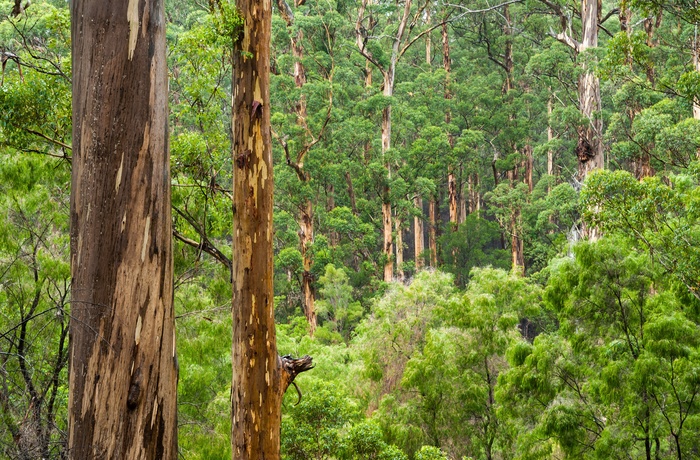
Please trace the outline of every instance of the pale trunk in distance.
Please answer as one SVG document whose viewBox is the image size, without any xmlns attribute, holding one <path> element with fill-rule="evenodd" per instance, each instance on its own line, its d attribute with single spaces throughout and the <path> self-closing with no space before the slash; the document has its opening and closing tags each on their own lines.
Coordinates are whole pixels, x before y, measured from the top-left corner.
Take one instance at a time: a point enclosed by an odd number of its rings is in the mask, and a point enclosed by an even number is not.
<svg viewBox="0 0 700 460">
<path fill-rule="evenodd" d="M 71 240 L 72 306 L 70 328 L 71 342 L 68 443 L 69 459 L 177 459 L 176 385 L 177 381 L 173 304 L 172 234 L 168 140 L 167 80 L 164 3 L 160 0 L 101 2 L 73 0 L 71 6 L 73 77 L 73 146 L 71 204 Z"/>
<path fill-rule="evenodd" d="M 403 283 L 405 276 L 403 268 L 403 237 L 402 220 L 397 216 L 395 219 L 395 224 L 397 237 L 396 248 L 397 275 L 398 280 Z"/>
<path fill-rule="evenodd" d="M 422 255 L 424 251 L 424 224 L 422 216 L 423 210 L 423 198 L 418 194 L 414 199 L 414 205 L 419 211 L 421 215 L 414 216 L 414 238 L 415 260 L 415 266 L 417 271 L 423 268 L 423 259 Z"/>
<path fill-rule="evenodd" d="M 314 211 L 312 201 L 307 199 L 300 207 L 299 218 L 299 235 L 303 269 L 302 278 L 302 296 L 304 300 L 304 310 L 309 326 L 310 337 L 314 335 L 317 325 L 317 316 L 315 308 L 315 290 L 313 282 L 313 276 L 310 270 L 313 264 L 311 246 L 314 241 Z M 294 61 L 293 70 L 293 75 L 296 87 L 300 89 L 306 84 L 307 80 L 303 60 L 303 49 L 301 43 L 303 36 L 303 32 L 300 28 L 296 32 L 292 30 L 295 20 L 295 14 L 285 0 L 276 0 L 277 6 L 281 16 L 286 23 L 290 36 L 290 45 Z M 303 167 L 305 156 L 309 149 L 308 146 L 303 146 L 297 156 L 296 160 L 291 160 L 285 144 L 285 151 L 287 155 L 287 162 L 294 170 L 302 183 L 309 183 L 310 175 Z M 302 93 L 294 108 L 297 116 L 297 124 L 303 128 L 307 128 L 307 106 L 305 97 Z M 299 6 L 297 1 L 294 6 Z"/>
<path fill-rule="evenodd" d="M 430 266 L 437 269 L 437 232 L 436 211 L 437 203 L 435 198 L 431 197 L 429 201 L 428 207 L 429 211 L 429 239 L 430 261 Z"/>
<path fill-rule="evenodd" d="M 382 208 L 383 222 L 384 254 L 386 258 L 384 269 L 384 281 L 389 282 L 393 281 L 393 243 L 391 206 L 389 194 L 390 194 L 390 189 L 388 184 L 384 187 Z M 381 132 L 382 150 L 382 156 L 384 159 L 387 170 L 387 180 L 391 180 L 391 168 L 385 157 L 386 152 L 390 149 L 391 133 L 391 105 L 387 105 L 382 112 L 382 128 Z M 384 96 L 390 97 L 393 95 L 394 73 L 394 69 L 392 65 L 389 70 L 384 73 Z"/>
<path fill-rule="evenodd" d="M 698 38 L 698 26 L 696 23 L 694 30 L 693 55 L 693 59 L 694 69 L 696 72 L 700 72 L 700 42 Z M 700 120 L 700 101 L 696 96 L 693 100 L 693 116 L 695 120 Z M 697 154 L 700 155 L 700 150 Z"/>
<path fill-rule="evenodd" d="M 700 43 L 698 37 L 698 24 L 695 24 L 694 31 L 693 54 L 693 59 L 694 69 L 696 72 L 700 72 Z M 693 100 L 693 118 L 696 120 L 700 120 L 700 100 L 697 96 Z M 696 153 L 696 158 L 700 160 L 700 147 Z"/>
<path fill-rule="evenodd" d="M 596 169 L 603 169 L 604 163 L 602 136 L 602 120 L 600 115 L 601 105 L 599 79 L 584 62 L 583 71 L 578 81 L 578 87 L 580 110 L 586 124 L 579 128 L 579 139 L 576 149 L 579 165 L 579 180 L 583 182 L 589 173 Z M 582 0 L 582 41 L 579 48 L 579 53 L 583 53 L 588 49 L 598 47 L 598 0 Z"/>
<path fill-rule="evenodd" d="M 311 249 L 311 245 L 313 242 L 313 208 L 310 201 L 306 199 L 304 208 L 301 212 L 300 226 L 299 235 L 301 243 L 301 249 L 303 266 L 302 281 L 302 292 L 304 299 L 304 310 L 309 326 L 309 333 L 312 338 L 317 326 L 317 315 L 315 309 L 315 290 L 313 284 L 313 277 L 311 271 L 312 264 Z"/>
<path fill-rule="evenodd" d="M 553 134 L 553 130 L 551 125 L 552 105 L 552 96 L 550 96 L 548 100 L 547 109 L 548 116 L 547 135 L 548 142 L 552 141 L 554 137 Z M 547 153 L 547 174 L 553 177 L 554 173 L 554 151 L 550 148 Z M 548 186 L 547 193 L 551 193 L 551 186 Z"/>
<path fill-rule="evenodd" d="M 453 165 L 449 163 L 447 178 L 449 209 L 449 217 L 451 225 L 453 231 L 457 231 L 458 227 L 458 188 Z M 450 81 L 451 64 L 448 31 L 448 26 L 446 22 L 441 28 L 443 55 L 443 68 L 446 74 L 445 83 L 445 89 L 444 98 L 449 101 L 452 97 L 449 86 Z M 445 112 L 445 122 L 447 126 L 451 123 L 451 112 L 448 108 Z M 448 138 L 450 146 L 454 148 L 454 137 L 450 134 Z"/>
</svg>

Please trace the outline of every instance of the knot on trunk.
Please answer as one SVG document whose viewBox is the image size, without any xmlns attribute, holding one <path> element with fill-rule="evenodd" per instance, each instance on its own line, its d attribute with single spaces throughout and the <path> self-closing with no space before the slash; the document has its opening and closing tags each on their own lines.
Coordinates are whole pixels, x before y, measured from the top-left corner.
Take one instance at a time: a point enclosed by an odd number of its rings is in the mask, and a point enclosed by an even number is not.
<svg viewBox="0 0 700 460">
<path fill-rule="evenodd" d="M 595 157 L 595 152 L 593 151 L 591 143 L 590 143 L 587 130 L 583 128 L 578 128 L 578 143 L 576 149 L 576 154 L 578 158 L 579 162 L 584 163 Z"/>
</svg>

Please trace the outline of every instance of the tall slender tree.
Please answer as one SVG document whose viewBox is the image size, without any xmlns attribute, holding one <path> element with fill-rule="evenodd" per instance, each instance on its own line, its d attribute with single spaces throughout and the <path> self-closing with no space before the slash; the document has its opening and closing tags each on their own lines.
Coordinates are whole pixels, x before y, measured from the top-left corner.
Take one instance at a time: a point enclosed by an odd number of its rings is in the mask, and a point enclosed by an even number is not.
<svg viewBox="0 0 700 460">
<path fill-rule="evenodd" d="M 600 19 L 599 0 L 581 0 L 580 7 L 581 25 L 580 40 L 576 40 L 571 33 L 571 18 L 568 14 L 560 5 L 549 0 L 540 0 L 546 5 L 560 18 L 561 30 L 557 33 L 551 32 L 554 37 L 571 48 L 577 56 L 582 58 L 580 64 L 582 71 L 578 79 L 578 96 L 579 108 L 584 124 L 578 128 L 578 144 L 576 148 L 576 153 L 578 160 L 579 180 L 583 181 L 592 170 L 604 168 L 603 144 L 602 140 L 603 132 L 603 127 L 601 115 L 600 83 L 591 66 L 582 56 L 585 51 L 598 47 L 598 32 Z"/>
<path fill-rule="evenodd" d="M 233 50 L 233 169 L 234 208 L 233 231 L 233 332 L 232 355 L 233 372 L 231 402 L 232 406 L 232 453 L 234 459 L 247 460 L 251 459 L 276 460 L 280 458 L 281 403 L 283 395 L 298 373 L 312 368 L 311 358 L 307 356 L 296 360 L 288 356 L 279 357 L 277 351 L 274 317 L 272 230 L 273 202 L 273 175 L 270 124 L 270 92 L 269 87 L 271 20 L 272 9 L 270 0 L 237 0 L 236 6 L 243 19 L 242 37 L 235 39 Z"/>
<path fill-rule="evenodd" d="M 72 299 L 69 422 L 69 457 L 74 459 L 113 458 L 171 459 L 177 456 L 176 394 L 177 370 L 174 333 L 169 158 L 167 144 L 167 81 L 164 3 L 160 0 L 102 2 L 75 0 L 71 4 L 73 73 L 73 159 L 71 209 L 71 247 Z"/>
</svg>

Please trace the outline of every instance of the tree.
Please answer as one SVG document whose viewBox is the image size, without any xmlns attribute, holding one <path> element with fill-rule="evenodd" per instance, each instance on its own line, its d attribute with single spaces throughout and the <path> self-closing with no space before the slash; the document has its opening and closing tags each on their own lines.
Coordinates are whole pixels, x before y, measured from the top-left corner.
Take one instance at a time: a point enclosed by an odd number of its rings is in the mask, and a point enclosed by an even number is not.
<svg viewBox="0 0 700 460">
<path fill-rule="evenodd" d="M 174 333 L 169 160 L 167 144 L 167 75 L 165 55 L 165 20 L 163 2 L 156 0 L 105 3 L 76 0 L 71 4 L 73 68 L 73 161 L 71 207 L 71 259 L 72 281 L 71 358 L 69 416 L 69 457 L 76 459 L 103 458 L 175 458 L 177 454 L 176 396 L 177 364 Z"/>
<path fill-rule="evenodd" d="M 269 60 L 272 10 L 270 1 L 236 0 L 237 13 L 225 5 L 222 9 L 225 22 L 232 24 L 239 13 L 243 24 L 239 39 L 237 20 L 229 33 L 233 42 L 233 163 L 234 217 L 233 240 L 233 332 L 232 355 L 233 374 L 231 399 L 232 407 L 232 454 L 234 459 L 256 459 L 275 460 L 280 458 L 281 403 L 283 395 L 298 373 L 312 368 L 311 357 L 307 356 L 299 359 L 278 356 L 275 331 L 273 278 L 274 270 L 272 246 L 273 188 L 270 124 Z"/>
<path fill-rule="evenodd" d="M 581 73 L 578 78 L 578 100 L 582 123 L 578 128 L 578 143 L 576 150 L 579 168 L 579 180 L 583 181 L 592 170 L 603 168 L 603 126 L 600 114 L 601 108 L 600 83 L 598 77 L 594 74 L 591 63 L 586 62 L 586 52 L 598 46 L 598 30 L 601 23 L 600 14 L 600 2 L 596 0 L 582 0 L 580 6 L 581 27 L 580 42 L 571 35 L 571 18 L 561 6 L 548 0 L 541 0 L 560 20 L 562 30 L 558 33 L 551 32 L 555 38 L 570 47 L 578 59 L 581 59 Z"/>
</svg>

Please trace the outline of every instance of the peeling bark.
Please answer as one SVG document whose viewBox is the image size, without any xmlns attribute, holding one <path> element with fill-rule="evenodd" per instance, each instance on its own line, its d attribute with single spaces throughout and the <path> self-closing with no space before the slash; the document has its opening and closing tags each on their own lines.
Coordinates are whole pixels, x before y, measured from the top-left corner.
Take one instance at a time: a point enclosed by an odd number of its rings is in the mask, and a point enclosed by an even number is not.
<svg viewBox="0 0 700 460">
<path fill-rule="evenodd" d="M 176 411 L 177 361 L 175 351 L 169 160 L 167 144 L 167 73 L 165 49 L 165 21 L 163 1 L 155 0 L 105 3 L 73 0 L 71 7 L 72 25 L 73 87 L 73 161 L 71 207 L 71 254 L 72 290 L 69 425 L 69 459 L 111 458 L 172 459 L 177 458 Z M 136 38 L 132 33 L 134 21 L 140 24 Z"/>
<path fill-rule="evenodd" d="M 281 403 L 284 393 L 297 374 L 311 368 L 311 357 L 295 360 L 288 356 L 278 357 L 274 320 L 273 261 L 272 242 L 273 188 L 270 122 L 269 76 L 271 23 L 271 1 L 237 0 L 236 5 L 245 20 L 242 39 L 235 43 L 233 54 L 233 144 L 234 172 L 233 176 L 234 215 L 232 272 L 233 276 L 233 292 L 232 395 L 232 454 L 234 459 L 247 460 L 278 460 L 280 456 Z"/>
</svg>

